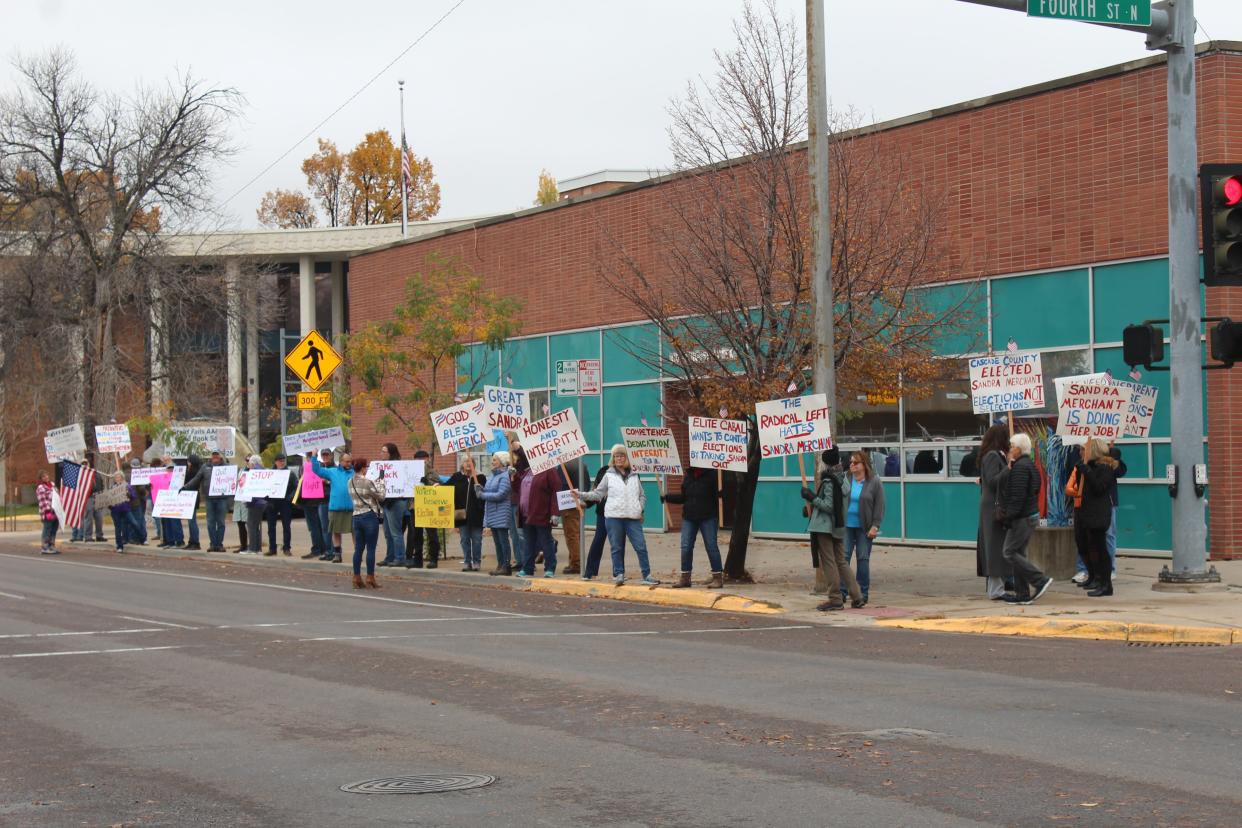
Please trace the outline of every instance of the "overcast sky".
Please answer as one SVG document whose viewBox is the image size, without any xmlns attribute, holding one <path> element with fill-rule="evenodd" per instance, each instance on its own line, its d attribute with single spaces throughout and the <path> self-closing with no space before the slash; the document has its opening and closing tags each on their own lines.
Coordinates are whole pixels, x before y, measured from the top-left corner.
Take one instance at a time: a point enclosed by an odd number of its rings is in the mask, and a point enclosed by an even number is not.
<svg viewBox="0 0 1242 828">
<path fill-rule="evenodd" d="M 138 80 L 157 81 L 186 68 L 209 82 L 238 88 L 249 100 L 244 118 L 235 126 L 236 159 L 217 174 L 217 195 L 235 226 L 254 227 L 257 201 L 269 188 L 304 188 L 299 162 L 315 149 L 315 134 L 332 139 L 345 151 L 379 126 L 399 132 L 397 78 L 406 79 L 406 126 L 413 151 L 430 158 L 442 189 L 442 218 L 499 212 L 530 206 L 541 167 L 561 180 L 606 168 L 662 169 L 668 166 L 666 104 L 693 77 L 713 71 L 713 49 L 728 49 L 743 0 L 465 0 L 443 23 L 270 171 L 261 173 L 456 4 L 458 0 L 243 2 L 228 0 L 194 4 L 129 0 L 29 0 L 5 3 L 0 50 L 7 58 L 64 44 L 74 51 L 85 74 L 102 88 L 127 92 Z M 879 121 L 1147 56 L 1141 35 L 1072 22 L 1028 19 L 1022 14 L 951 0 L 826 0 L 829 95 L 834 108 L 854 107 Z M 1198 40 L 1242 40 L 1242 0 L 1197 0 Z M 805 0 L 779 0 L 779 6 L 803 24 Z"/>
</svg>

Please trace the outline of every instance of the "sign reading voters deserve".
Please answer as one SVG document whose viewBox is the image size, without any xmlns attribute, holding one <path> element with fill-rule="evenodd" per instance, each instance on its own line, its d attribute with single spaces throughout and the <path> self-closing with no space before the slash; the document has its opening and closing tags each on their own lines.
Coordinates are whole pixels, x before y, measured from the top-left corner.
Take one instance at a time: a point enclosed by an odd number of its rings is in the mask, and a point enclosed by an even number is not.
<svg viewBox="0 0 1242 828">
<path fill-rule="evenodd" d="M 193 491 L 177 492 L 170 489 L 162 490 L 157 496 L 151 516 L 158 518 L 181 519 L 194 519 L 197 493 Z"/>
<path fill-rule="evenodd" d="M 1065 444 L 1079 444 L 1096 437 L 1112 440 L 1120 438 L 1124 432 L 1126 414 L 1130 406 L 1131 388 L 1113 382 L 1106 373 L 1057 378 L 1055 382 L 1058 399 L 1058 420 L 1056 432 Z"/>
<path fill-rule="evenodd" d="M 832 446 L 830 430 L 830 414 L 825 394 L 814 394 L 756 403 L 756 415 L 758 423 L 758 433 L 762 457 L 772 457 L 824 451 Z"/>
<path fill-rule="evenodd" d="M 565 409 L 538 421 L 523 425 L 519 431 L 520 441 L 531 467 L 532 474 L 538 474 L 588 453 L 588 448 L 573 409 Z"/>
<path fill-rule="evenodd" d="M 669 475 L 681 475 L 683 471 L 678 450 L 670 427 L 647 427 L 621 427 L 622 439 L 630 456 L 631 465 L 636 472 Z"/>
<path fill-rule="evenodd" d="M 382 478 L 385 498 L 407 498 L 412 497 L 417 486 L 421 486 L 425 473 L 425 460 L 374 460 L 369 463 L 366 474 L 366 478 L 379 482 Z"/>
<path fill-rule="evenodd" d="M 689 465 L 693 467 L 745 472 L 747 468 L 748 427 L 746 421 L 691 416 L 689 420 Z"/>
<path fill-rule="evenodd" d="M 441 452 L 446 455 L 466 450 L 473 446 L 485 443 L 491 438 L 491 428 L 488 424 L 485 399 L 480 398 L 437 411 L 431 412 L 430 417 Z"/>
<path fill-rule="evenodd" d="M 316 453 L 324 449 L 334 449 L 345 445 L 345 439 L 341 427 L 337 426 L 323 429 L 319 429 L 292 434 L 284 435 L 282 439 L 286 455 L 304 455 L 308 453 Z"/>
<path fill-rule="evenodd" d="M 128 454 L 133 450 L 128 426 L 123 423 L 119 424 L 98 425 L 94 427 L 98 449 L 102 453 L 109 453 Z"/>
<path fill-rule="evenodd" d="M 969 359 L 969 373 L 973 412 L 979 414 L 1038 409 L 1044 407 L 1044 384 L 1040 352 L 1008 352 L 1003 354 L 976 357 Z"/>
<path fill-rule="evenodd" d="M 238 471 L 237 467 L 230 465 L 223 465 L 212 468 L 212 472 L 209 490 L 209 497 L 231 496 L 236 495 Z"/>
<path fill-rule="evenodd" d="M 454 525 L 454 486 L 419 486 L 415 488 L 414 511 L 414 523 L 415 527 L 451 529 Z"/>
<path fill-rule="evenodd" d="M 483 390 L 486 407 L 487 425 L 490 429 L 515 430 L 530 422 L 529 392 L 495 386 L 485 386 Z"/>
</svg>

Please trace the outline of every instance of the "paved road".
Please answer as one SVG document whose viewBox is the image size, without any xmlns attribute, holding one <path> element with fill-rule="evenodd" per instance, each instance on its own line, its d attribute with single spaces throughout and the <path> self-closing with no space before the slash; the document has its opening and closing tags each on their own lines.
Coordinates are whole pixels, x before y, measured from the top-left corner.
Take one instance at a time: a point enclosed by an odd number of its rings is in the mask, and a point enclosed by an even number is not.
<svg viewBox="0 0 1242 828">
<path fill-rule="evenodd" d="M 0 824 L 17 826 L 664 825 L 690 826 L 1241 825 L 1242 648 L 1141 648 L 1103 642 L 1020 640 L 821 627 L 782 620 L 533 595 L 426 580 L 356 594 L 341 574 L 275 571 L 228 561 L 159 560 L 90 550 L 47 559 L 13 543 L 0 549 Z M 496 784 L 469 792 L 414 796 L 367 796 L 340 792 L 342 784 L 400 774 L 494 774 Z"/>
</svg>

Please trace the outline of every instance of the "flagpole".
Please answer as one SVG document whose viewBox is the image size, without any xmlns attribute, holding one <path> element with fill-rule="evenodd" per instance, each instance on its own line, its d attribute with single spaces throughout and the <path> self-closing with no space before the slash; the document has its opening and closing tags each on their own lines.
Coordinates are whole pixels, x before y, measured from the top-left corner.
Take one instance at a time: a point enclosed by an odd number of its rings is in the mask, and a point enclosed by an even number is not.
<svg viewBox="0 0 1242 828">
<path fill-rule="evenodd" d="M 399 167 L 402 171 L 401 182 L 401 235 L 403 239 L 407 237 L 408 232 L 407 223 L 408 208 L 407 210 L 408 183 L 404 174 L 407 162 L 406 157 L 406 141 L 404 119 L 404 79 L 398 79 L 400 103 L 400 134 L 401 139 L 399 148 L 400 158 Z"/>
</svg>

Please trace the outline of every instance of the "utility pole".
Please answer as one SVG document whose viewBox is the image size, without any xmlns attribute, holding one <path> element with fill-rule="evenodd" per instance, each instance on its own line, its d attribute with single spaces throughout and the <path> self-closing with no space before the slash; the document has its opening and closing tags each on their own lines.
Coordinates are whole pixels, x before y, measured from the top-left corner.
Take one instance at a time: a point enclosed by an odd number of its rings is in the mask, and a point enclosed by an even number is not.
<svg viewBox="0 0 1242 828">
<path fill-rule="evenodd" d="M 404 79 L 398 79 L 400 103 L 400 115 L 401 135 L 399 167 L 401 171 L 401 238 L 406 239 L 408 232 L 407 220 L 408 212 L 407 202 L 408 194 L 408 184 L 404 172 L 409 162 L 406 152 L 406 141 L 404 119 Z"/>
<path fill-rule="evenodd" d="M 826 50 L 824 0 L 807 0 L 806 11 L 808 122 L 808 156 L 810 187 L 810 208 L 812 251 L 810 272 L 815 344 L 812 378 L 814 392 L 825 394 L 831 411 L 836 412 L 834 326 L 834 302 L 831 261 L 832 249 L 829 179 L 830 172 L 825 59 Z"/>
</svg>

